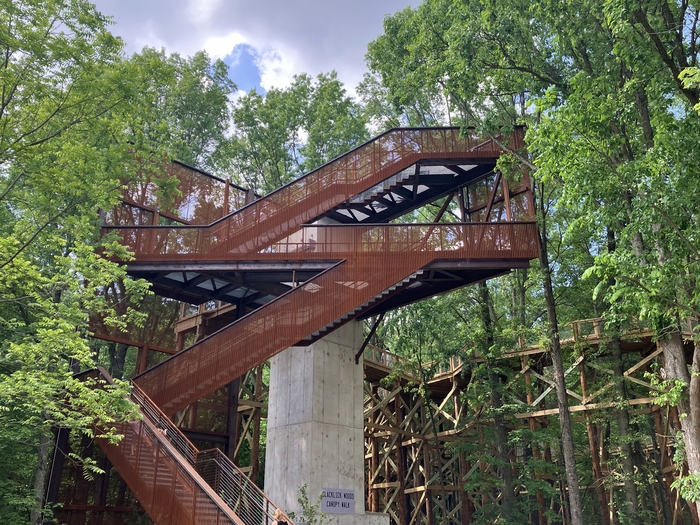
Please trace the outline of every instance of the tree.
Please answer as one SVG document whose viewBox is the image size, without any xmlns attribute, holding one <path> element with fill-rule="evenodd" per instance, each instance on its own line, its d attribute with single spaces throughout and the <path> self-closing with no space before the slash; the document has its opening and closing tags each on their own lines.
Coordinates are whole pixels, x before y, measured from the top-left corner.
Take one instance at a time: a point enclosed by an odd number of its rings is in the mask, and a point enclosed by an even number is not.
<svg viewBox="0 0 700 525">
<path fill-rule="evenodd" d="M 316 168 L 367 140 L 366 120 L 358 105 L 347 95 L 335 72 L 320 74 L 315 81 L 305 74 L 295 76 L 294 82 L 286 89 L 271 88 L 264 96 L 254 90 L 239 99 L 233 113 L 234 135 L 230 147 L 231 163 L 238 183 L 265 193 L 269 192 L 287 183 L 302 174 Z"/>
<path fill-rule="evenodd" d="M 96 426 L 106 430 L 108 439 L 118 439 L 110 423 L 132 419 L 138 415 L 125 396 L 129 385 L 119 382 L 113 387 L 73 378 L 76 368 L 94 366 L 87 338 L 89 312 L 102 316 L 105 322 L 118 327 L 139 316 L 132 310 L 119 315 L 105 302 L 103 290 L 112 282 L 125 279 L 125 270 L 108 260 L 111 253 L 127 256 L 110 238 L 99 239 L 99 209 L 109 209 L 119 198 L 122 184 L 147 171 L 158 173 L 162 156 L 155 152 L 137 115 L 147 103 L 152 86 L 162 84 L 162 68 L 139 68 L 122 59 L 122 43 L 107 31 L 108 20 L 85 0 L 0 2 L 0 27 L 3 57 L 0 67 L 0 238 L 0 398 L 0 465 L 4 495 L 0 508 L 3 523 L 40 522 L 52 427 L 65 427 L 92 436 Z M 140 298 L 147 290 L 142 283 L 125 280 L 129 295 Z M 14 468 L 19 457 L 27 461 L 23 469 Z M 108 258 L 96 255 L 99 247 Z"/>
<path fill-rule="evenodd" d="M 546 187 L 562 190 L 557 205 L 579 215 L 569 222 L 573 228 L 591 232 L 594 246 L 614 246 L 614 252 L 599 248 L 590 276 L 598 280 L 597 304 L 604 300 L 613 328 L 623 316 L 638 314 L 653 320 L 667 359 L 667 374 L 692 393 L 695 387 L 683 356 L 677 318 L 695 314 L 695 248 L 696 183 L 688 178 L 697 173 L 697 115 L 689 109 L 697 103 L 697 88 L 692 75 L 698 59 L 697 6 L 684 3 L 650 2 L 613 2 L 558 4 L 550 2 L 480 1 L 458 3 L 434 0 L 386 19 L 384 34 L 369 46 L 368 61 L 389 100 L 411 101 L 435 90 L 447 98 L 462 123 L 475 125 L 493 134 L 517 122 L 528 122 L 529 157 L 514 153 Z M 693 414 L 700 413 L 700 407 L 684 406 L 685 393 L 680 408 L 687 416 L 683 424 L 690 471 L 694 472 L 696 440 Z M 626 464 L 627 515 L 635 514 L 637 497 L 631 480 L 633 465 Z M 612 231 L 614 243 L 608 244 L 600 233 Z M 683 80 L 678 76 L 687 67 Z"/>
<path fill-rule="evenodd" d="M 219 173 L 226 163 L 225 154 L 233 104 L 230 97 L 236 92 L 236 85 L 228 76 L 228 66 L 221 60 L 211 61 L 205 52 L 199 51 L 191 57 L 185 58 L 176 53 L 168 55 L 162 50 L 144 48 L 140 53 L 136 53 L 128 59 L 129 66 L 142 71 L 151 70 L 159 71 L 158 81 L 149 86 L 149 93 L 140 95 L 143 102 L 141 111 L 131 116 L 138 128 L 143 130 L 156 149 L 165 150 L 173 158 L 192 166 L 214 173 Z"/>
</svg>

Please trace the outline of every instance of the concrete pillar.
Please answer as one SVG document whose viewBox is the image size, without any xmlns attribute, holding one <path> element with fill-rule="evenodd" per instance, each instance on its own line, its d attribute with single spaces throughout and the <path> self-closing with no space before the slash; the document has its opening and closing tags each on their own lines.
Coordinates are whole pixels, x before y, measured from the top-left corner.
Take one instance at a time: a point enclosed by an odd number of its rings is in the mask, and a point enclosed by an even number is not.
<svg viewBox="0 0 700 525">
<path fill-rule="evenodd" d="M 301 509 L 297 501 L 297 489 L 305 483 L 310 502 L 314 503 L 323 489 L 337 489 L 354 493 L 354 514 L 327 513 L 333 525 L 389 525 L 389 514 L 365 513 L 364 498 L 363 374 L 362 362 L 355 364 L 354 357 L 362 342 L 362 326 L 360 322 L 351 322 L 308 347 L 292 347 L 274 357 L 271 362 L 265 473 L 265 493 L 284 510 L 300 513 Z"/>
</svg>

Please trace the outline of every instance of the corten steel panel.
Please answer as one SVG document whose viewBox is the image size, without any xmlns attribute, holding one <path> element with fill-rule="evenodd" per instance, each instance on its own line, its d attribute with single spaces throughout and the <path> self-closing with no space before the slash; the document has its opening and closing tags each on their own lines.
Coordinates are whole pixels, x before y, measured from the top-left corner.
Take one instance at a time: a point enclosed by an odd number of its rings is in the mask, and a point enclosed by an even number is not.
<svg viewBox="0 0 700 525">
<path fill-rule="evenodd" d="M 495 141 L 469 135 L 462 137 L 458 128 L 440 128 L 436 129 L 395 129 L 382 135 L 310 173 L 208 226 L 192 228 L 180 236 L 183 243 L 178 252 L 161 252 L 157 242 L 170 227 L 132 228 L 121 231 L 127 245 L 152 246 L 154 252 L 146 259 L 146 253 L 140 252 L 137 260 L 193 260 L 202 258 L 226 260 L 267 246 L 297 230 L 304 224 L 312 221 L 335 207 L 421 160 L 451 159 L 455 162 L 483 159 L 495 159 L 503 152 Z M 522 129 L 517 128 L 508 145 L 516 149 L 522 146 Z"/>
<path fill-rule="evenodd" d="M 220 451 L 214 450 L 199 453 L 180 431 L 153 403 L 135 384 L 131 399 L 139 405 L 143 420 L 117 425 L 117 431 L 125 436 L 118 445 L 113 445 L 104 439 L 97 440 L 103 450 L 156 525 L 191 525 L 200 524 L 223 525 L 269 525 L 273 520 L 273 513 L 277 507 Z M 104 379 L 110 381 L 109 376 L 101 370 Z M 206 473 L 209 479 L 205 480 L 201 475 Z"/>
<path fill-rule="evenodd" d="M 118 431 L 126 436 L 119 445 L 112 445 L 103 439 L 98 440 L 101 447 L 156 525 L 227 524 L 242 525 L 241 521 L 236 518 L 231 511 L 226 511 L 212 499 L 205 489 L 194 481 L 191 469 L 180 458 L 176 458 L 164 439 L 145 421 L 135 421 L 118 426 Z"/>
<path fill-rule="evenodd" d="M 342 260 L 337 265 L 139 376 L 135 380 L 162 410 L 169 415 L 224 385 L 288 347 L 293 345 L 405 279 L 434 260 L 465 259 L 484 260 L 484 267 L 493 259 L 529 260 L 539 255 L 535 223 L 472 223 L 464 224 L 326 226 L 309 226 L 283 242 L 269 245 L 256 253 L 249 252 L 240 258 L 263 259 L 307 259 Z M 173 251 L 182 244 L 177 240 L 172 243 Z"/>
<path fill-rule="evenodd" d="M 166 176 L 178 178 L 178 195 L 172 195 L 168 203 L 157 198 L 158 186 L 156 180 L 148 179 L 130 184 L 124 189 L 123 198 L 126 204 L 107 213 L 106 220 L 108 224 L 127 224 L 132 223 L 151 224 L 138 217 L 140 213 L 151 213 L 157 210 L 166 216 L 194 225 L 207 225 L 245 205 L 247 191 L 229 182 L 178 162 L 171 162 L 163 166 Z"/>
</svg>

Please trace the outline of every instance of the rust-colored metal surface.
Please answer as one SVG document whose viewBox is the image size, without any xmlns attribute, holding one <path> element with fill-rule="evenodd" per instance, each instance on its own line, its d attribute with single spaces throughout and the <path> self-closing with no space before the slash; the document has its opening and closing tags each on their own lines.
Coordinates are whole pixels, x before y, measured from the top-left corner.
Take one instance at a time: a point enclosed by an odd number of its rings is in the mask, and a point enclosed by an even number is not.
<svg viewBox="0 0 700 525">
<path fill-rule="evenodd" d="M 225 260 L 258 251 L 283 238 L 337 206 L 369 189 L 402 170 L 422 161 L 436 159 L 455 164 L 474 164 L 499 157 L 502 151 L 494 140 L 473 135 L 461 136 L 459 128 L 426 128 L 422 129 L 397 129 L 386 132 L 367 143 L 206 227 L 182 228 L 176 250 L 167 250 L 159 241 L 167 236 L 172 227 L 138 227 L 121 231 L 126 245 L 139 247 L 136 257 L 138 261 L 193 260 Z M 518 127 L 509 142 L 509 147 L 517 149 L 522 146 L 523 131 Z M 115 221 L 110 224 L 124 224 Z"/>
<path fill-rule="evenodd" d="M 250 369 L 356 309 L 366 307 L 388 289 L 404 285 L 403 281 L 435 259 L 483 259 L 486 265 L 492 259 L 528 260 L 536 256 L 538 251 L 535 223 L 474 223 L 468 224 L 334 226 L 314 226 L 305 228 L 292 239 L 272 245 L 258 253 L 245 255 L 259 259 L 267 257 L 335 259 L 341 262 L 307 282 L 134 379 L 166 414 L 171 414 L 240 376 Z"/>
<path fill-rule="evenodd" d="M 158 197 L 158 181 L 153 177 L 137 183 L 130 184 L 125 188 L 122 198 L 122 204 L 107 212 L 103 218 L 107 224 L 153 225 L 164 219 L 178 223 L 192 225 L 207 225 L 236 210 L 245 206 L 246 202 L 253 197 L 249 191 L 234 184 L 173 160 L 164 166 L 165 176 L 177 178 L 178 194 L 164 201 Z"/>
<path fill-rule="evenodd" d="M 98 439 L 100 446 L 156 525 L 193 525 L 197 524 L 226 525 L 268 525 L 272 523 L 276 506 L 224 455 L 217 450 L 199 452 L 174 424 L 163 414 L 140 388 L 135 384 L 131 398 L 140 408 L 143 419 L 119 425 L 117 430 L 125 436 L 118 445 L 111 444 L 105 439 Z M 107 381 L 112 381 L 105 371 L 101 369 L 95 372 Z"/>
<path fill-rule="evenodd" d="M 105 451 L 156 523 L 267 523 L 273 507 L 263 494 L 246 489 L 247 478 L 219 451 L 198 452 L 166 417 L 220 388 L 292 345 L 304 344 L 363 314 L 391 296 L 413 291 L 428 264 L 471 269 L 472 275 L 457 277 L 454 286 L 463 285 L 516 266 L 523 266 L 539 252 L 527 177 L 512 182 L 492 170 L 502 150 L 495 141 L 472 135 L 462 136 L 457 128 L 393 129 L 255 202 L 251 193 L 214 178 L 207 179 L 176 164 L 172 168 L 180 183 L 181 195 L 170 208 L 160 207 L 151 184 L 127 191 L 123 205 L 106 218 L 135 256 L 135 263 L 152 267 L 151 281 L 193 300 L 214 298 L 237 302 L 237 310 L 257 309 L 136 377 L 134 395 L 144 414 L 144 420 L 122 426 L 126 439 L 118 448 L 104 443 Z M 385 224 L 426 203 L 446 196 L 440 216 L 457 194 L 463 223 L 417 224 Z M 248 273 L 282 271 L 274 282 L 242 275 L 231 269 L 208 275 L 207 263 L 245 262 Z M 523 129 L 517 129 L 507 145 L 515 149 L 522 147 Z M 352 224 L 310 224 L 322 217 Z M 162 216 L 172 224 L 163 227 Z"/>
</svg>

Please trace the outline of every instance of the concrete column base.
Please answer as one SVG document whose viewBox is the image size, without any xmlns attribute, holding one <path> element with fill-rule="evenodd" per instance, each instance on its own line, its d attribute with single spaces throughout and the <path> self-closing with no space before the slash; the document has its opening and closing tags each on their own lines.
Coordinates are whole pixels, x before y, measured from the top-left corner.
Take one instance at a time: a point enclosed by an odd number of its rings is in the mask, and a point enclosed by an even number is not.
<svg viewBox="0 0 700 525">
<path fill-rule="evenodd" d="M 310 502 L 314 504 L 323 489 L 338 489 L 354 492 L 354 514 L 338 514 L 326 512 L 331 524 L 344 525 L 389 525 L 389 514 L 365 513 L 364 502 L 363 365 L 355 364 L 354 357 L 362 342 L 362 326 L 360 322 L 351 322 L 308 347 L 292 347 L 274 357 L 271 362 L 265 473 L 265 493 L 285 510 L 300 513 L 301 509 L 297 501 L 298 488 L 305 484 Z"/>
</svg>

